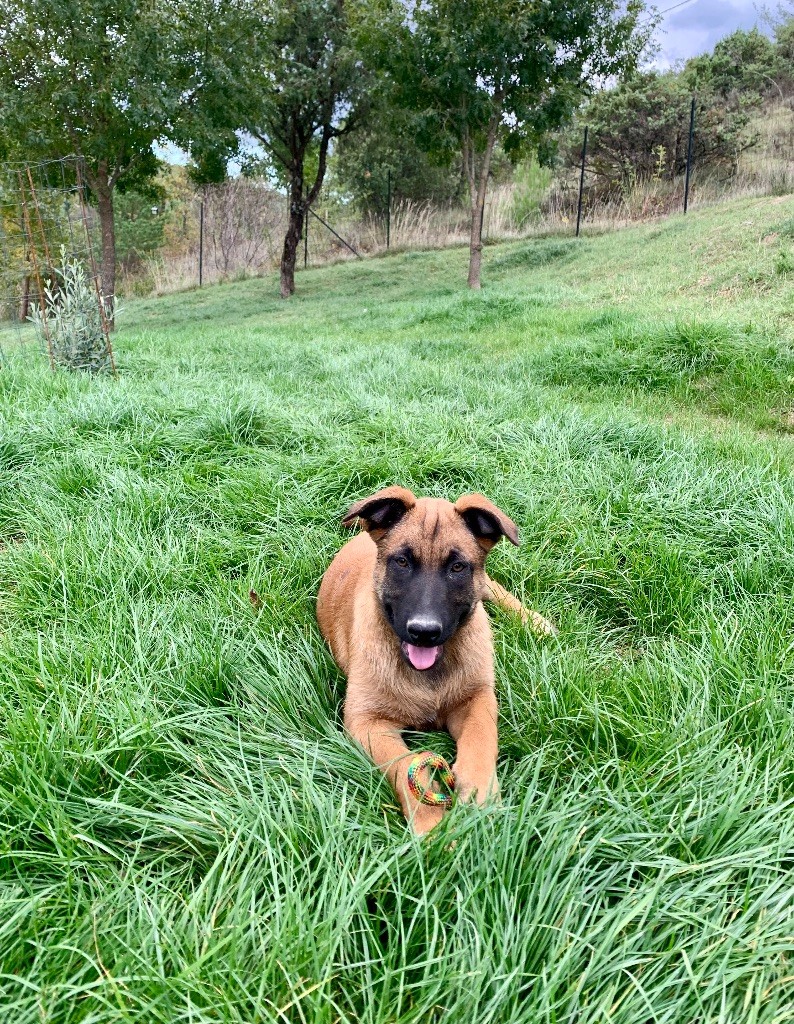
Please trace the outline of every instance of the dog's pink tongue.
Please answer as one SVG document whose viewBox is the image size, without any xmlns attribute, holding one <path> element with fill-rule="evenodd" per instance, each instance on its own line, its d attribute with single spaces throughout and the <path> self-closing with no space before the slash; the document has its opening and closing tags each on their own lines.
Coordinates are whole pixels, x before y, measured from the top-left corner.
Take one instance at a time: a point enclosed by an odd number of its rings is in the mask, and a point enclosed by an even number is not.
<svg viewBox="0 0 794 1024">
<path fill-rule="evenodd" d="M 441 649 L 440 647 L 420 647 L 405 643 L 406 652 L 413 667 L 418 670 L 426 670 L 432 667 L 438 659 Z"/>
</svg>

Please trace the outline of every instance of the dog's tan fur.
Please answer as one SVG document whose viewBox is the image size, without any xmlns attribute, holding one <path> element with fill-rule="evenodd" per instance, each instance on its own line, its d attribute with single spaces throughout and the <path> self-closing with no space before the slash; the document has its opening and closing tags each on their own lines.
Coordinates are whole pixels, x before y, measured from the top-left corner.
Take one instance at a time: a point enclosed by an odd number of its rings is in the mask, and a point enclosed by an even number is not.
<svg viewBox="0 0 794 1024">
<path fill-rule="evenodd" d="M 416 498 L 411 492 L 395 486 L 372 497 L 394 496 L 405 502 L 409 511 L 390 529 L 360 533 L 340 550 L 325 574 L 319 591 L 317 613 L 320 628 L 348 682 L 344 711 L 345 728 L 388 777 L 415 832 L 424 834 L 442 819 L 443 809 L 418 803 L 407 788 L 407 770 L 411 753 L 400 735 L 405 728 L 447 728 L 457 743 L 457 758 L 453 766 L 458 798 L 475 798 L 479 804 L 496 794 L 497 721 L 492 638 L 482 599 L 490 599 L 515 612 L 541 632 L 553 632 L 553 626 L 536 613 L 528 612 L 515 598 L 485 575 L 484 562 L 492 543 L 477 540 L 460 515 L 468 508 L 486 507 L 518 541 L 516 526 L 482 495 L 464 496 L 454 505 L 442 499 Z M 480 597 L 471 615 L 445 645 L 442 664 L 428 673 L 415 671 L 401 656 L 399 640 L 386 619 L 378 596 L 388 553 L 407 543 L 421 552 L 423 564 L 442 563 L 453 546 L 473 564 L 475 592 Z M 354 520 L 366 502 L 359 502 L 349 511 L 346 521 Z"/>
</svg>

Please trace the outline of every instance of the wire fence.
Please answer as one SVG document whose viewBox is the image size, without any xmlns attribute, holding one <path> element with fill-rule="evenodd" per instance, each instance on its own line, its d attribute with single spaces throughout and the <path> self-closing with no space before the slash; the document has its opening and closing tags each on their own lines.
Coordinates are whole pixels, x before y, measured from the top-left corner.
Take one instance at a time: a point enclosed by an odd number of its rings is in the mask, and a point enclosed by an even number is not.
<svg viewBox="0 0 794 1024">
<path fill-rule="evenodd" d="M 698 130 L 693 104 L 686 129 L 688 159 L 683 173 L 650 175 L 611 183 L 608 188 L 589 157 L 599 140 L 592 128 L 584 129 L 579 155 L 553 177 L 546 172 L 528 185 L 518 179 L 490 186 L 483 219 L 484 243 L 551 234 L 578 234 L 607 231 L 636 221 L 665 216 L 739 195 L 786 194 L 794 191 L 794 110 L 790 101 L 782 104 L 763 120 L 758 144 L 740 154 L 729 172 L 698 165 L 694 146 Z M 116 231 L 121 295 L 162 293 L 265 274 L 279 266 L 288 217 L 287 198 L 268 181 L 239 177 L 217 186 L 191 188 L 183 175 L 162 202 L 117 194 Z M 0 177 L 0 356 L 37 337 L 30 318 L 35 306 L 46 311 L 59 290 L 58 264 L 67 258 L 79 264 L 98 290 L 96 255 L 100 250 L 98 216 L 89 202 L 80 162 L 70 158 L 31 166 L 3 165 Z M 430 204 L 400 198 L 400 183 L 387 173 L 385 193 L 376 213 L 359 214 L 329 188 L 320 194 L 307 219 L 298 265 L 308 268 L 340 260 L 364 258 L 393 250 L 409 251 L 468 244 L 471 212 L 460 203 Z M 54 362 L 54 354 L 46 337 L 38 339 Z M 106 351 L 113 362 L 109 336 Z"/>
<path fill-rule="evenodd" d="M 631 165 L 611 175 L 605 172 L 603 154 L 593 156 L 599 141 L 592 128 L 583 129 L 581 149 L 577 154 L 576 167 L 555 181 L 544 204 L 545 212 L 565 223 L 573 222 L 575 235 L 588 225 L 603 229 L 631 222 L 688 211 L 692 205 L 701 206 L 744 195 L 782 195 L 794 192 L 794 101 L 782 102 L 758 124 L 755 144 L 720 158 L 698 156 L 699 134 L 696 104 L 694 97 L 687 112 L 686 124 L 680 124 L 677 139 L 682 147 L 682 165 L 680 169 L 662 144 L 644 154 L 644 172 Z M 651 172 L 647 170 L 656 160 L 659 168 Z"/>
<path fill-rule="evenodd" d="M 495 183 L 489 189 L 483 220 L 485 243 L 553 233 L 577 235 L 614 229 L 636 221 L 679 213 L 733 196 L 789 193 L 794 191 L 794 109 L 787 103 L 764 121 L 757 145 L 739 154 L 731 168 L 699 166 L 697 155 L 698 126 L 693 102 L 681 132 L 688 159 L 682 172 L 651 174 L 606 183 L 588 157 L 599 140 L 591 127 L 576 160 L 528 192 L 519 182 Z M 142 294 L 159 293 L 262 274 L 279 267 L 288 214 L 286 197 L 267 182 L 239 177 L 224 184 L 185 193 L 158 212 L 165 220 L 162 246 L 140 255 L 121 282 L 125 290 Z M 399 198 L 399 184 L 386 174 L 386 191 L 377 213 L 358 214 L 329 190 L 323 191 L 307 217 L 298 266 L 311 267 L 339 260 L 368 257 L 392 250 L 416 250 L 468 244 L 471 212 L 461 203 L 431 204 Z"/>
</svg>

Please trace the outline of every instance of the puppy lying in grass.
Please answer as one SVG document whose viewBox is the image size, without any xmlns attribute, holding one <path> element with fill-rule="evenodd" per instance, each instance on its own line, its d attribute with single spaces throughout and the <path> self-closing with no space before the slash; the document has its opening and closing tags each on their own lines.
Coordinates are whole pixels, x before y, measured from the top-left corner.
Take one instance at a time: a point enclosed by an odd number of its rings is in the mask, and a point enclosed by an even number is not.
<svg viewBox="0 0 794 1024">
<path fill-rule="evenodd" d="M 415 833 L 425 834 L 441 820 L 445 808 L 421 803 L 412 792 L 408 776 L 411 753 L 400 735 L 404 729 L 446 728 L 456 741 L 455 790 L 459 799 L 483 802 L 497 794 L 496 765 L 498 738 L 492 636 L 482 600 L 490 600 L 515 613 L 542 635 L 555 632 L 553 625 L 537 613 L 526 610 L 517 599 L 485 574 L 485 556 L 502 537 L 518 545 L 518 531 L 513 521 L 481 494 L 463 495 L 454 505 L 444 499 L 416 498 L 409 490 L 394 486 L 355 503 L 344 517 L 345 526 L 360 521 L 365 530 L 341 548 L 322 579 L 316 612 L 321 630 L 348 682 L 343 715 L 346 729 L 388 778 Z"/>
</svg>

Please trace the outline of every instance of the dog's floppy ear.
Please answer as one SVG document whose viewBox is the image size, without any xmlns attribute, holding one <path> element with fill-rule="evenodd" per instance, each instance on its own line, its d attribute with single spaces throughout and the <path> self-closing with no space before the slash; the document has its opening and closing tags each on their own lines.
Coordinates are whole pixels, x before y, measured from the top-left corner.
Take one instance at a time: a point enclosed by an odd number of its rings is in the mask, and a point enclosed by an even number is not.
<svg viewBox="0 0 794 1024">
<path fill-rule="evenodd" d="M 481 494 L 462 495 L 454 506 L 482 548 L 488 553 L 503 535 L 514 545 L 519 545 L 518 530 L 515 523 L 497 507 Z"/>
<path fill-rule="evenodd" d="M 343 518 L 343 525 L 350 526 L 358 519 L 376 542 L 409 511 L 417 503 L 413 492 L 398 486 L 393 486 L 382 490 L 371 496 L 354 503 Z"/>
</svg>

